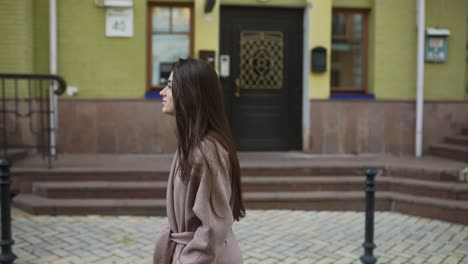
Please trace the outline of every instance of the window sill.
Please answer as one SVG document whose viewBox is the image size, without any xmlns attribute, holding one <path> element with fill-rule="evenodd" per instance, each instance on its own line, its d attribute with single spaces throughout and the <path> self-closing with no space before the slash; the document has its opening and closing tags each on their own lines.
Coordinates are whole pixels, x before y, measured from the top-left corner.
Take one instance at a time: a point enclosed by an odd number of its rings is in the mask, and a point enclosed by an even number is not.
<svg viewBox="0 0 468 264">
<path fill-rule="evenodd" d="M 348 93 L 350 94 L 342 93 L 337 93 L 333 94 L 333 92 L 330 96 L 330 99 L 335 100 L 333 99 L 344 100 L 375 100 L 375 95 L 373 94 L 354 94 Z"/>
</svg>

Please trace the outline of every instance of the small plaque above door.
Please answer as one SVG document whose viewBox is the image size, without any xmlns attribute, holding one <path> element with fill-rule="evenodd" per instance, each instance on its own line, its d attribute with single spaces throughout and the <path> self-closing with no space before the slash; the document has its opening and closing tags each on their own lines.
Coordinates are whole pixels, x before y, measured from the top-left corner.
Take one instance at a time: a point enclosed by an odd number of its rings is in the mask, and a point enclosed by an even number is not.
<svg viewBox="0 0 468 264">
<path fill-rule="evenodd" d="M 240 88 L 245 89 L 281 89 L 283 86 L 283 70 L 284 46 L 283 33 L 276 31 L 241 31 L 240 42 Z"/>
</svg>

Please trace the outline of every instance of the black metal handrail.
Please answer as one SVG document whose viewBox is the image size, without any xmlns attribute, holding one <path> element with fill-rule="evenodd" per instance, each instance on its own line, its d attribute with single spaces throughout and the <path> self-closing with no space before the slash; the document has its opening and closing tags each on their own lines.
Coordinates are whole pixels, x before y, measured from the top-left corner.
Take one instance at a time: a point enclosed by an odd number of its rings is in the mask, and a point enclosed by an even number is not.
<svg viewBox="0 0 468 264">
<path fill-rule="evenodd" d="M 43 155 L 48 157 L 49 169 L 51 166 L 52 149 L 55 149 L 55 145 L 50 139 L 51 133 L 55 133 L 56 129 L 50 119 L 50 114 L 55 115 L 57 112 L 55 105 L 50 103 L 50 89 L 54 89 L 54 95 L 62 95 L 66 89 L 66 83 L 64 79 L 58 75 L 44 74 L 22 74 L 0 73 L 0 114 L 1 124 L 0 131 L 2 139 L 0 145 L 2 150 L 3 158 L 7 158 L 9 148 L 22 149 L 38 149 Z M 22 142 L 16 144 L 9 142 L 18 131 L 22 119 L 29 123 L 29 129 L 32 135 L 30 139 L 33 142 L 28 144 Z M 21 111 L 19 105 L 25 103 L 26 111 Z M 26 86 L 19 86 L 25 82 Z"/>
<path fill-rule="evenodd" d="M 0 79 L 16 79 L 37 80 L 54 80 L 58 82 L 59 84 L 58 88 L 53 92 L 57 95 L 61 95 L 65 92 L 66 88 L 67 87 L 66 82 L 62 77 L 58 75 L 44 74 L 12 74 L 8 73 L 6 74 L 0 73 Z"/>
</svg>

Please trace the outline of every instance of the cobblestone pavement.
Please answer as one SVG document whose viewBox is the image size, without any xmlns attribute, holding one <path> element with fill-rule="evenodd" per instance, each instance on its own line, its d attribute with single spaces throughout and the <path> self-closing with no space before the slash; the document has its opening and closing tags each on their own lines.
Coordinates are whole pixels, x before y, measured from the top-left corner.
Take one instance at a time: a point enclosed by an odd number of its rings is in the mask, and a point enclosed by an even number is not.
<svg viewBox="0 0 468 264">
<path fill-rule="evenodd" d="M 151 263 L 153 240 L 157 231 L 166 225 L 168 219 L 161 217 L 105 217 L 99 216 L 69 217 L 32 216 L 13 209 L 13 221 L 12 226 L 15 243 L 13 250 L 18 257 L 14 264 L 39 263 L 53 263 L 57 264 L 68 263 Z M 315 212 L 276 210 L 261 211 L 249 210 L 246 218 L 235 224 L 234 229 L 242 250 L 245 263 L 296 263 L 301 264 L 312 263 L 316 264 L 337 263 L 347 264 L 360 263 L 359 257 L 364 253 L 362 248 L 364 224 L 364 214 L 355 212 Z M 374 251 L 379 263 L 427 263 L 468 264 L 468 226 L 453 224 L 441 221 L 409 216 L 396 213 L 383 212 L 376 214 L 376 227 L 375 241 L 378 248 Z"/>
</svg>

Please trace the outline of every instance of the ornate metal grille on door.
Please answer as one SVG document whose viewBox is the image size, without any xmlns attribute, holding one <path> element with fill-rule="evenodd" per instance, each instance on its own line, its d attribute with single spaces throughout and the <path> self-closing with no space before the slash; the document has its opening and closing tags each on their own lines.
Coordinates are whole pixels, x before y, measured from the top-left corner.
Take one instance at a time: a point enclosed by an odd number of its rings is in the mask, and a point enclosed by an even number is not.
<svg viewBox="0 0 468 264">
<path fill-rule="evenodd" d="M 247 89 L 281 89 L 283 85 L 283 68 L 284 48 L 283 33 L 276 31 L 241 31 L 240 42 L 240 88 Z"/>
</svg>

